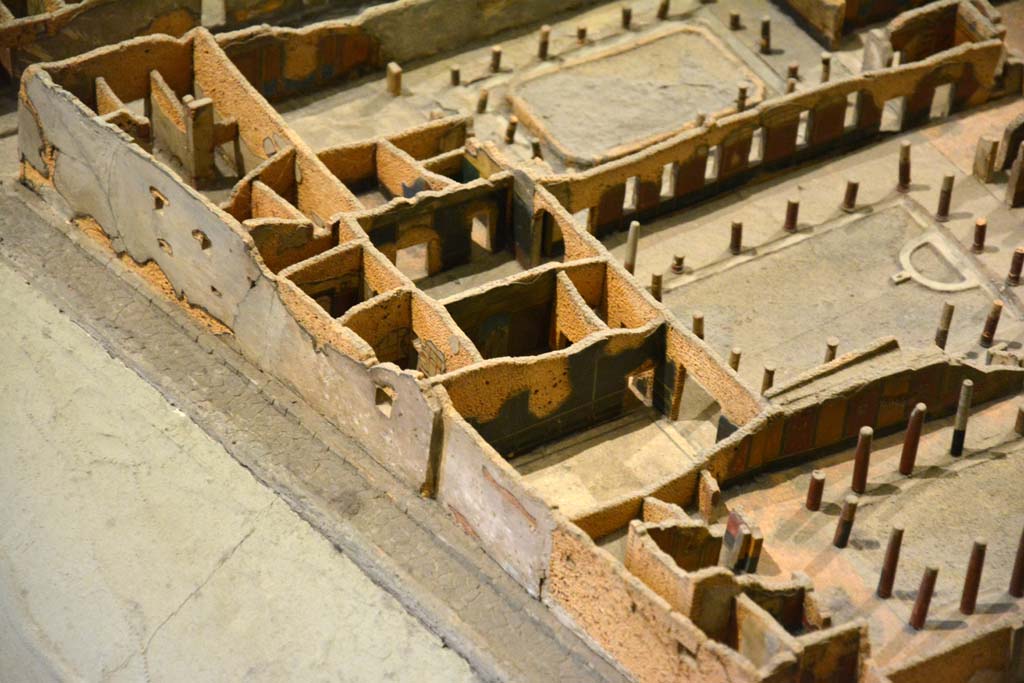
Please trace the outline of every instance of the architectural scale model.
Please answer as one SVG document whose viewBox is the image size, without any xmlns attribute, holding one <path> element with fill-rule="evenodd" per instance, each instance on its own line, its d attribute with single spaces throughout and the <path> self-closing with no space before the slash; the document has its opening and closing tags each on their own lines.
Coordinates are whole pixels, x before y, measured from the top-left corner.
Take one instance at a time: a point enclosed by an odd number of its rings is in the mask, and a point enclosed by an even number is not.
<svg viewBox="0 0 1024 683">
<path fill-rule="evenodd" d="M 144 271 L 211 333 L 288 386 L 408 487 L 441 509 L 518 583 L 624 674 L 638 681 L 911 683 L 1024 681 L 1024 287 L 1024 1 L 699 0 L 397 0 L 330 16 L 343 3 L 158 0 L 142 15 L 123 0 L 3 0 L 3 67 L 19 82 L 17 118 L 20 181 L 128 268 Z"/>
</svg>

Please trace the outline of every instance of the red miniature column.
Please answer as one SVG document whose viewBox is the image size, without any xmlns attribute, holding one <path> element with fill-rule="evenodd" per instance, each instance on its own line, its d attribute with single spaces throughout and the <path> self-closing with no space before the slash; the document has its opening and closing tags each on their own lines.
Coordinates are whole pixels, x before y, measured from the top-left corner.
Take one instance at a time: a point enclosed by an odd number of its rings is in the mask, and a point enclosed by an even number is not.
<svg viewBox="0 0 1024 683">
<path fill-rule="evenodd" d="M 808 487 L 808 491 L 806 501 L 806 508 L 812 511 L 816 511 L 820 509 L 823 493 L 825 478 L 824 472 L 818 470 L 814 470 L 811 475 Z"/>
<path fill-rule="evenodd" d="M 914 629 L 919 630 L 923 628 L 926 622 L 932 596 L 934 592 L 935 585 L 937 578 L 938 569 L 934 567 L 927 567 L 922 578 L 909 623 Z"/>
<path fill-rule="evenodd" d="M 960 607 L 961 614 L 969 615 L 974 613 L 983 569 L 986 551 L 986 542 L 977 539 L 973 545 L 961 598 Z"/>
<path fill-rule="evenodd" d="M 873 436 L 873 428 L 866 426 L 861 428 L 856 449 L 852 478 L 851 489 L 858 494 L 863 494 L 866 489 L 869 465 Z"/>
<path fill-rule="evenodd" d="M 919 402 L 914 408 L 909 419 L 899 465 L 899 472 L 905 476 L 911 475 L 913 471 L 927 405 Z"/>
<path fill-rule="evenodd" d="M 882 571 L 879 580 L 877 591 L 878 597 L 885 599 L 891 597 L 898 564 L 904 530 L 902 527 L 898 526 L 892 529 L 884 558 Z"/>
</svg>

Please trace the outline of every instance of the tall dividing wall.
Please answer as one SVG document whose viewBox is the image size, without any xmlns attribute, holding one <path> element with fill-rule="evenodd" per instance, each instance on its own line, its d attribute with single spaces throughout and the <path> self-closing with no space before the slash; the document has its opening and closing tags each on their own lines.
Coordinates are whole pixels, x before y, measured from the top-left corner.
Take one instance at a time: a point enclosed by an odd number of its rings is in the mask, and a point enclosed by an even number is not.
<svg viewBox="0 0 1024 683">
<path fill-rule="evenodd" d="M 1024 619 L 1018 615 L 1009 615 L 992 628 L 958 637 L 950 637 L 948 642 L 943 645 L 940 656 L 935 653 L 917 657 L 888 672 L 885 683 L 934 683 L 938 681 L 953 683 L 973 683 L 977 681 L 1004 681 L 1014 683 L 1024 680 Z"/>
<path fill-rule="evenodd" d="M 493 250 L 503 249 L 510 227 L 509 207 L 511 184 L 510 174 L 502 174 L 486 180 L 480 179 L 464 186 L 437 192 L 421 192 L 413 199 L 397 199 L 377 210 L 369 210 L 353 214 L 376 247 L 393 260 L 397 250 L 421 242 L 427 235 L 427 274 L 433 274 L 469 262 L 471 251 L 471 230 L 474 216 L 485 215 L 495 234 Z"/>
<path fill-rule="evenodd" d="M 381 69 L 390 61 L 405 63 L 451 50 L 455 46 L 465 46 L 510 29 L 541 22 L 557 14 L 600 4 L 599 0 L 448 0 L 400 0 L 367 10 L 351 20 L 326 21 L 299 29 L 284 28 L 243 30 L 219 35 L 218 39 L 228 55 L 258 90 L 271 100 L 307 92 L 328 83 L 357 77 Z"/>
<path fill-rule="evenodd" d="M 542 179 L 542 183 L 572 214 L 589 209 L 589 230 L 599 236 L 622 228 L 631 219 L 646 220 L 731 189 L 760 173 L 775 171 L 836 150 L 840 146 L 858 144 L 875 137 L 881 129 L 883 107 L 890 101 L 903 99 L 901 129 L 927 121 L 936 89 L 943 84 L 952 85 L 954 111 L 987 102 L 996 86 L 1004 51 L 1002 40 L 994 39 L 975 43 L 967 43 L 916 62 L 825 83 L 810 89 L 767 100 L 758 106 L 690 130 L 646 150 L 584 172 Z M 637 185 L 635 210 L 628 215 L 624 210 L 626 183 L 634 179 Z M 661 189 L 666 166 L 671 171 L 671 193 L 662 196 Z M 760 130 L 760 155 L 752 160 L 753 137 Z M 856 109 L 851 124 L 846 124 L 847 104 L 852 101 Z M 715 159 L 713 176 L 707 176 L 709 156 Z"/>
<path fill-rule="evenodd" d="M 140 11 L 138 0 L 82 0 L 54 11 L 17 18 L 10 17 L 6 22 L 0 15 L 0 63 L 9 75 L 18 77 L 30 64 L 67 58 L 106 44 L 112 44 L 132 37 L 161 33 L 178 36 L 200 24 L 203 0 L 146 0 L 145 11 Z"/>
<path fill-rule="evenodd" d="M 572 520 L 596 538 L 621 528 L 640 515 L 643 498 L 647 495 L 685 506 L 695 498 L 699 471 L 706 468 L 722 485 L 814 452 L 844 444 L 852 444 L 861 426 L 872 426 L 878 433 L 904 427 L 909 413 L 918 402 L 927 403 L 929 419 L 954 413 L 962 380 L 970 378 L 975 382 L 974 401 L 978 404 L 1021 391 L 1024 386 L 1024 369 L 1011 366 L 973 366 L 949 358 L 940 350 L 901 351 L 894 339 L 880 341 L 863 351 L 848 354 L 766 394 L 773 407 L 697 456 L 700 464 L 643 490 L 585 511 Z"/>
<path fill-rule="evenodd" d="M 326 11 L 341 12 L 357 12 L 368 5 L 379 4 L 387 0 L 205 0 L 212 5 L 221 5 L 221 11 L 212 13 L 223 22 L 209 28 L 238 27 L 265 21 L 275 21 L 300 17 Z"/>
<path fill-rule="evenodd" d="M 628 375 L 663 362 L 664 326 L 654 321 L 637 330 L 600 332 L 566 349 L 528 358 L 501 358 L 488 361 L 447 376 L 442 381 L 457 409 L 481 435 L 501 453 L 524 452 L 534 446 L 622 414 L 628 391 Z"/>
<path fill-rule="evenodd" d="M 776 0 L 792 11 L 811 32 L 831 49 L 838 46 L 844 34 L 854 29 L 894 16 L 900 12 L 925 4 L 931 0 Z"/>
</svg>

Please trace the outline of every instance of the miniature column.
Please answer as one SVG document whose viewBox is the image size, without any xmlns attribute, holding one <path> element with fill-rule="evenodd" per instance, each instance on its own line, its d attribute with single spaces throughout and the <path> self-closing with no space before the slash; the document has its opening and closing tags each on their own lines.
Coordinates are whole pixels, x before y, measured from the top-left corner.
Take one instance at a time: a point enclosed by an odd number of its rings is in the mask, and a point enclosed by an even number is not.
<svg viewBox="0 0 1024 683">
<path fill-rule="evenodd" d="M 737 94 L 736 105 L 737 111 L 741 112 L 745 110 L 747 106 L 747 102 L 749 85 L 746 81 L 739 81 L 737 88 Z"/>
<path fill-rule="evenodd" d="M 476 113 L 485 113 L 487 109 L 488 100 L 489 92 L 485 89 L 481 89 L 478 96 L 476 107 Z"/>
<path fill-rule="evenodd" d="M 741 29 L 742 27 L 741 15 L 736 11 L 730 11 L 729 18 L 729 26 L 730 30 L 736 31 Z"/>
<path fill-rule="evenodd" d="M 856 207 L 856 201 L 859 187 L 859 183 L 848 179 L 841 209 L 846 212 L 853 212 Z"/>
<path fill-rule="evenodd" d="M 503 51 L 501 46 L 492 46 L 491 53 L 490 70 L 492 73 L 496 73 L 500 71 Z"/>
<path fill-rule="evenodd" d="M 826 350 L 824 358 L 824 363 L 828 363 L 832 361 L 836 358 L 839 343 L 839 339 L 833 336 L 828 338 L 826 341 Z"/>
<path fill-rule="evenodd" d="M 658 20 L 666 20 L 669 14 L 670 4 L 669 0 L 661 0 L 657 9 L 657 16 L 656 14 Z"/>
<path fill-rule="evenodd" d="M 975 540 L 971 551 L 960 604 L 960 612 L 966 615 L 974 614 L 984 563 L 987 544 L 982 540 Z"/>
<path fill-rule="evenodd" d="M 761 20 L 761 27 L 760 50 L 761 54 L 771 54 L 771 19 L 767 16 L 763 16 Z"/>
<path fill-rule="evenodd" d="M 863 494 L 866 489 L 871 451 L 873 439 L 873 429 L 869 426 L 865 426 L 860 429 L 855 454 L 851 486 L 851 490 L 858 494 Z"/>
<path fill-rule="evenodd" d="M 1006 281 L 1007 286 L 1014 287 L 1020 285 L 1022 271 L 1024 268 L 1024 247 L 1017 247 L 1012 256 L 1010 269 Z"/>
<path fill-rule="evenodd" d="M 660 302 L 662 299 L 662 274 L 656 273 L 652 274 L 651 291 L 652 296 L 655 300 Z"/>
<path fill-rule="evenodd" d="M 886 599 L 891 597 L 899 559 L 904 529 L 897 525 L 891 531 L 876 592 L 879 598 Z"/>
<path fill-rule="evenodd" d="M 621 8 L 621 18 L 622 28 L 628 30 L 630 29 L 632 17 L 632 8 L 625 6 Z"/>
<path fill-rule="evenodd" d="M 548 24 L 541 27 L 539 35 L 538 56 L 541 61 L 544 61 L 548 59 L 551 27 Z"/>
<path fill-rule="evenodd" d="M 923 424 L 926 412 L 926 404 L 918 402 L 913 409 L 909 418 L 899 465 L 899 473 L 905 476 L 909 476 L 913 473 Z"/>
<path fill-rule="evenodd" d="M 1024 405 L 1019 405 L 1017 415 L 1016 417 L 1014 430 L 1017 435 L 1024 436 Z"/>
<path fill-rule="evenodd" d="M 577 27 L 577 43 L 581 45 L 585 44 L 587 40 L 587 27 L 582 25 Z"/>
<path fill-rule="evenodd" d="M 854 495 L 850 495 L 845 498 L 839 518 L 833 540 L 833 545 L 838 548 L 846 548 L 853 526 L 858 504 L 858 498 Z"/>
<path fill-rule="evenodd" d="M 786 84 L 785 94 L 790 94 L 796 91 L 797 82 L 795 78 L 788 78 Z"/>
<path fill-rule="evenodd" d="M 1024 531 L 1022 531 L 1021 537 L 1018 546 L 1009 587 L 1009 594 L 1016 598 L 1020 598 L 1024 597 Z"/>
<path fill-rule="evenodd" d="M 954 175 L 946 175 L 943 179 L 935 219 L 940 222 L 946 222 L 949 218 L 949 213 L 954 182 Z"/>
<path fill-rule="evenodd" d="M 941 349 L 945 349 L 947 343 L 951 322 L 955 307 L 952 302 L 946 301 L 943 305 L 939 323 L 934 340 L 936 345 Z"/>
<path fill-rule="evenodd" d="M 764 394 L 772 387 L 774 382 L 775 366 L 771 365 L 765 365 L 764 369 L 761 389 L 761 393 Z"/>
<path fill-rule="evenodd" d="M 624 267 L 629 273 L 634 273 L 637 253 L 640 224 L 638 221 L 631 221 L 628 232 L 626 253 L 624 261 Z"/>
<path fill-rule="evenodd" d="M 987 348 L 992 346 L 1004 303 L 1000 300 L 995 300 L 987 317 L 979 343 L 982 347 Z"/>
<path fill-rule="evenodd" d="M 799 62 L 791 62 L 787 67 L 787 79 L 793 79 L 795 80 L 799 78 Z"/>
<path fill-rule="evenodd" d="M 741 359 L 742 351 L 739 347 L 733 347 L 730 352 L 729 365 L 734 371 L 738 371 Z"/>
<path fill-rule="evenodd" d="M 674 255 L 671 267 L 672 272 L 676 274 L 681 274 L 684 272 L 685 256 L 678 255 Z"/>
<path fill-rule="evenodd" d="M 695 311 L 692 315 L 692 328 L 695 335 L 702 340 L 705 338 L 704 315 L 701 311 Z"/>
<path fill-rule="evenodd" d="M 911 144 L 907 141 L 903 141 L 900 146 L 897 192 L 905 193 L 910 190 L 911 178 Z"/>
<path fill-rule="evenodd" d="M 971 250 L 973 253 L 980 254 L 984 252 L 987 230 L 987 218 L 976 218 Z"/>
<path fill-rule="evenodd" d="M 505 134 L 505 142 L 508 144 L 513 144 L 518 124 L 518 117 L 512 114 L 509 118 Z"/>
<path fill-rule="evenodd" d="M 798 224 L 799 205 L 799 201 L 795 200 L 788 200 L 787 202 L 786 215 L 784 225 L 784 229 L 788 232 L 796 232 Z"/>
<path fill-rule="evenodd" d="M 926 622 L 932 596 L 933 595 L 938 572 L 937 568 L 929 566 L 924 572 L 909 622 L 912 627 L 917 630 L 921 630 L 924 626 Z"/>
<path fill-rule="evenodd" d="M 743 226 L 742 222 L 734 221 L 731 225 L 731 231 L 729 251 L 736 256 L 742 252 L 742 240 Z"/>
<path fill-rule="evenodd" d="M 452 66 L 450 69 L 450 82 L 452 86 L 459 86 L 461 83 L 461 71 L 459 66 Z"/>
<path fill-rule="evenodd" d="M 821 82 L 824 83 L 830 81 L 831 61 L 831 54 L 827 52 L 821 52 Z"/>
<path fill-rule="evenodd" d="M 823 493 L 825 478 L 825 473 L 819 470 L 812 471 L 810 480 L 808 486 L 807 496 L 805 505 L 808 510 L 817 511 L 820 509 Z"/>
<path fill-rule="evenodd" d="M 974 384 L 972 380 L 966 378 L 962 383 L 959 397 L 958 406 L 955 418 L 950 453 L 956 457 L 962 455 L 964 444 L 967 424 L 972 401 Z"/>
<path fill-rule="evenodd" d="M 541 144 L 540 140 L 531 140 L 531 152 L 532 158 L 536 158 L 539 159 L 543 158 Z"/>
<path fill-rule="evenodd" d="M 397 96 L 401 95 L 402 87 L 402 67 L 395 62 L 391 62 L 387 65 L 386 74 L 386 84 L 388 93 L 393 96 Z"/>
</svg>

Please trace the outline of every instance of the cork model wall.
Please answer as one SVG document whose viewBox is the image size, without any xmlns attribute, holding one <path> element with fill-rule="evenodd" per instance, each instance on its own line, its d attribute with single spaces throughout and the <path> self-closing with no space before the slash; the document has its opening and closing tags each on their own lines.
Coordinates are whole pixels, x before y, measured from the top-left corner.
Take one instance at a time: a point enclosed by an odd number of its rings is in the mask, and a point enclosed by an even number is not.
<svg viewBox="0 0 1024 683">
<path fill-rule="evenodd" d="M 179 301 L 261 369 L 286 383 L 408 486 L 436 502 L 512 576 L 637 681 L 813 681 L 1021 680 L 1024 664 L 1020 501 L 1007 501 L 1007 599 L 951 636 L 893 655 L 925 627 L 932 588 L 912 592 L 910 629 L 862 603 L 832 601 L 832 586 L 861 571 L 855 560 L 810 561 L 779 519 L 836 529 L 828 554 L 856 544 L 866 469 L 853 472 L 853 494 L 823 503 L 818 467 L 865 467 L 875 437 L 874 477 L 888 471 L 887 438 L 898 439 L 892 477 L 920 476 L 930 427 L 951 420 L 962 450 L 968 412 L 999 434 L 978 451 L 1017 442 L 1008 403 L 1024 389 L 1013 265 L 997 301 L 975 262 L 954 285 L 935 284 L 918 260 L 886 286 L 984 294 L 986 321 L 965 343 L 904 344 L 885 328 L 857 348 L 828 347 L 825 362 L 778 381 L 768 363 L 755 379 L 740 372 L 740 352 L 713 343 L 701 313 L 684 322 L 668 296 L 729 272 L 758 257 L 743 237 L 773 231 L 791 254 L 804 243 L 864 231 L 942 232 L 954 186 L 943 183 L 935 216 L 911 198 L 910 138 L 940 121 L 1020 101 L 1024 70 L 999 11 L 983 0 L 904 3 L 788 0 L 780 5 L 806 43 L 833 48 L 855 39 L 841 70 L 838 56 L 820 55 L 820 74 L 775 73 L 769 57 L 783 52 L 759 3 L 733 3 L 716 16 L 713 3 L 488 2 L 401 0 L 372 7 L 353 18 L 316 20 L 328 3 L 221 3 L 214 23 L 206 3 L 166 1 L 136 24 L 98 19 L 124 13 L 117 0 L 0 5 L 4 67 L 17 80 L 20 179 L 70 221 L 90 230 L 130 263 L 156 265 Z M 646 227 L 733 202 L 802 170 L 882 148 L 891 141 L 901 149 L 891 195 L 861 215 L 857 182 L 847 182 L 839 211 L 807 237 L 791 200 L 786 215 L 733 224 L 703 276 L 677 255 L 641 283 L 636 245 Z M 681 454 L 632 463 L 601 429 L 639 417 L 681 444 Z M 998 144 L 978 143 L 978 176 L 1005 183 L 1010 210 L 1022 180 L 1019 124 Z M 586 101 L 588 88 L 632 71 L 625 101 Z M 585 11 L 604 18 L 596 37 L 581 23 L 568 38 L 551 29 Z M 806 504 L 779 508 L 779 488 L 810 486 Z M 518 40 L 510 58 L 484 40 L 504 32 Z M 443 64 L 435 60 L 472 48 L 487 57 Z M 800 267 L 829 267 L 823 258 L 807 256 Z M 371 123 L 345 120 L 359 105 Z M 750 299 L 749 318 L 767 315 Z M 251 25 L 287 19 L 295 26 Z M 1019 455 L 1012 477 L 1023 485 Z M 987 576 L 1004 570 L 997 557 Z"/>
</svg>

